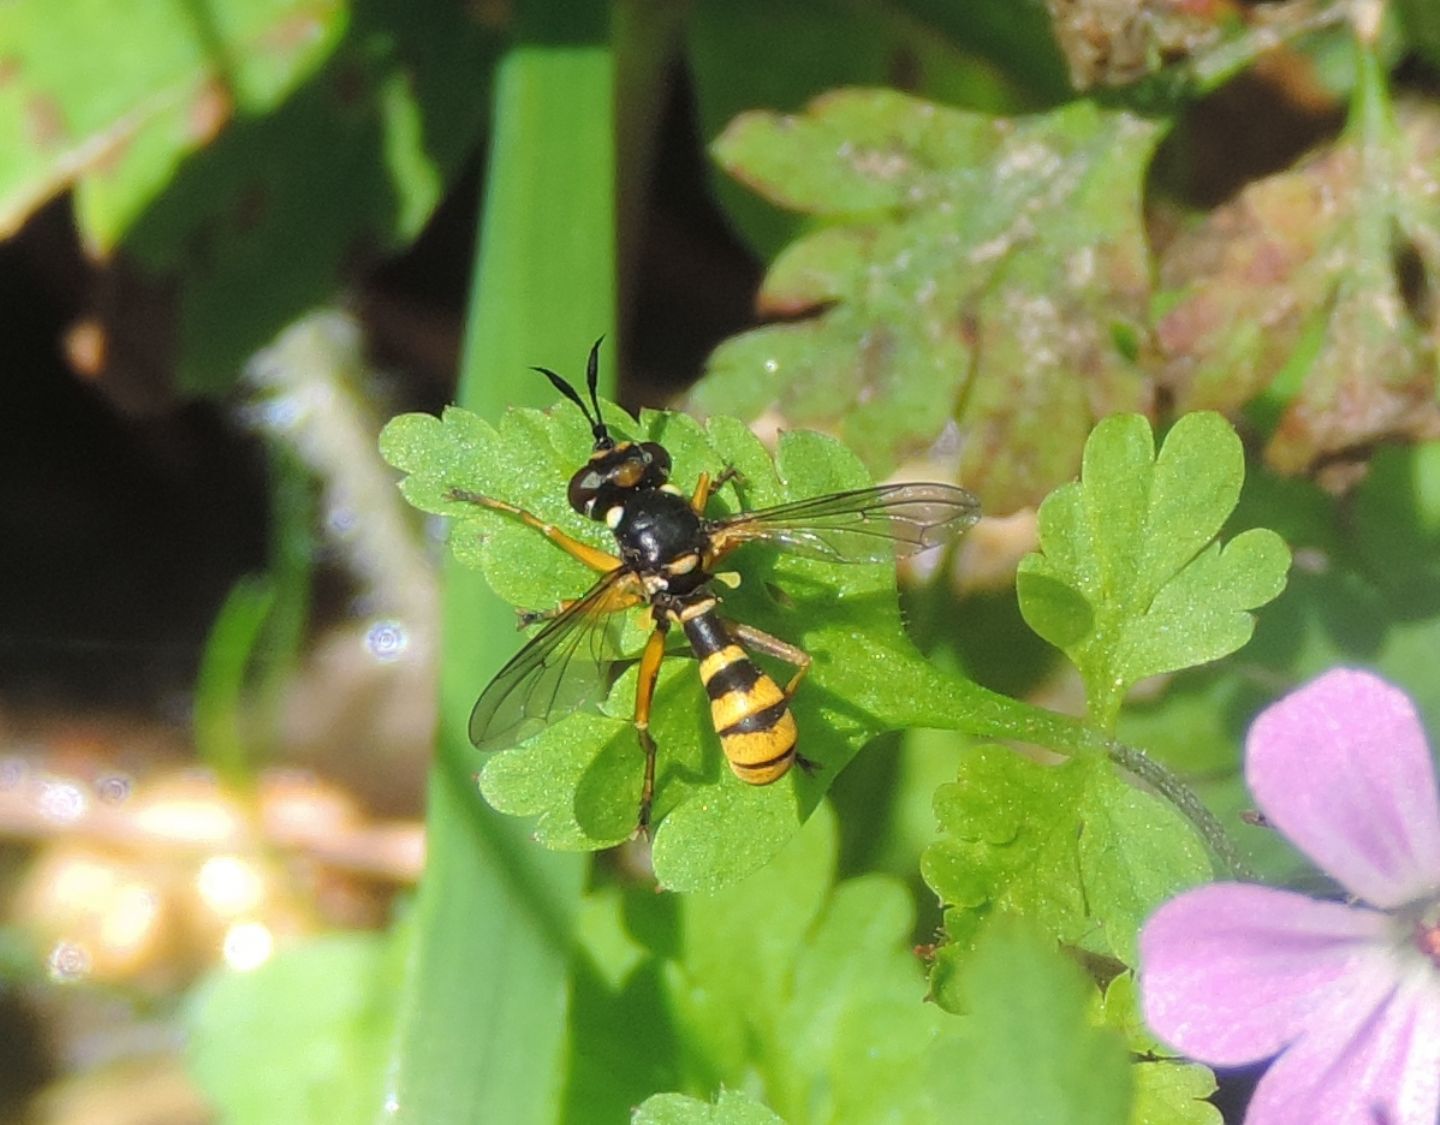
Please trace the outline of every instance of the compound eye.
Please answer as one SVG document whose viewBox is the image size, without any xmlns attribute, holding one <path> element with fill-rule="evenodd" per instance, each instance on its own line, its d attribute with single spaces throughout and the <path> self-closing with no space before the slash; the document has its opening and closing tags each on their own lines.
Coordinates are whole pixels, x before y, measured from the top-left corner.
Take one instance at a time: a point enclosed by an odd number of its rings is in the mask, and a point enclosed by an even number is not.
<svg viewBox="0 0 1440 1125">
<path fill-rule="evenodd" d="M 587 466 L 574 474 L 568 486 L 568 501 L 573 510 L 584 515 L 590 515 L 590 509 L 603 482 L 603 478 L 591 468 Z"/>
<path fill-rule="evenodd" d="M 632 448 L 627 456 L 612 467 L 609 473 L 610 482 L 623 489 L 632 489 L 640 485 L 647 472 L 647 466 L 642 456 Z"/>
<path fill-rule="evenodd" d="M 671 468 L 671 458 L 667 449 L 659 443 L 653 442 L 645 442 L 640 445 L 641 450 L 646 454 L 650 463 L 648 476 L 657 483 L 663 483 L 668 480 Z"/>
</svg>

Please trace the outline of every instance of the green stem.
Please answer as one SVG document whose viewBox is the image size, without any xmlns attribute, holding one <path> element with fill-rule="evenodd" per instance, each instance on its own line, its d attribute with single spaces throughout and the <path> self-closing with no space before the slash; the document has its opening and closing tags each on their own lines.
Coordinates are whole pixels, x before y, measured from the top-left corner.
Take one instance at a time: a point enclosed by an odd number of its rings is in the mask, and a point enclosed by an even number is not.
<svg viewBox="0 0 1440 1125">
<path fill-rule="evenodd" d="M 969 735 L 1034 744 L 1065 755 L 1102 754 L 1151 787 L 1187 819 L 1233 878 L 1254 879 L 1226 831 L 1197 795 L 1178 776 L 1140 750 L 1121 743 L 1087 723 L 1000 694 L 930 666 L 931 682 L 915 684 L 909 694 L 918 706 L 904 717 L 904 725 L 956 730 Z M 906 672 L 913 676 L 913 665 Z"/>
<path fill-rule="evenodd" d="M 1345 22 L 1353 6 L 1352 0 L 1327 0 L 1321 3 L 1277 5 L 1271 17 L 1194 54 L 1189 59 L 1160 69 L 1131 84 L 1095 90 L 1093 94 L 1099 102 L 1157 115 L 1177 115 L 1199 98 L 1214 91 L 1278 47 Z"/>
<path fill-rule="evenodd" d="M 876 682 L 877 702 L 871 705 L 877 713 L 886 713 L 899 726 L 957 730 L 970 735 L 1032 743 L 1068 755 L 1105 752 L 1110 742 L 1105 735 L 1079 720 L 1001 694 L 927 664 L 928 677 L 916 678 L 920 674 L 914 661 L 903 664 L 907 682 L 904 687 Z M 894 699 L 907 698 L 913 706 L 902 715 L 894 712 Z"/>
<path fill-rule="evenodd" d="M 1232 878 L 1254 881 L 1256 877 L 1242 858 L 1230 837 L 1221 824 L 1190 787 L 1171 771 L 1137 748 L 1109 740 L 1106 753 L 1112 761 L 1151 787 L 1174 806 L 1192 825 Z"/>
</svg>

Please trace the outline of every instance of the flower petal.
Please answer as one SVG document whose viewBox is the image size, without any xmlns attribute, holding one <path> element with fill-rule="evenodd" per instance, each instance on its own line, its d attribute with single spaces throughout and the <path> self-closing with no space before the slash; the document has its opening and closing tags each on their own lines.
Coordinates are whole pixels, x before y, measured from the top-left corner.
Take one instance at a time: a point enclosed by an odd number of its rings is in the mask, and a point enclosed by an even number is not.
<svg viewBox="0 0 1440 1125">
<path fill-rule="evenodd" d="M 1188 1056 L 1216 1065 L 1238 1065 L 1272 1056 L 1319 1021 L 1336 1005 L 1353 1006 L 1354 968 L 1367 962 L 1387 934 L 1388 917 L 1365 908 L 1312 900 L 1287 891 L 1234 883 L 1209 885 L 1185 893 L 1163 905 L 1144 925 L 1140 938 L 1140 977 L 1146 1021 L 1158 1036 Z"/>
<path fill-rule="evenodd" d="M 1390 989 L 1372 1009 L 1359 1004 L 1329 1013 L 1329 1020 L 1319 1021 L 1265 1073 L 1257 1087 L 1245 1119 L 1247 1125 L 1290 1125 L 1298 1121 L 1328 1122 L 1337 1125 L 1435 1125 L 1440 1107 L 1440 979 L 1428 965 L 1421 974 L 1398 980 L 1394 954 L 1377 947 L 1368 975 L 1389 982 Z"/>
<path fill-rule="evenodd" d="M 1358 897 L 1379 907 L 1394 908 L 1440 888 L 1440 804 L 1437 800 L 1434 767 L 1422 728 L 1408 696 L 1376 676 L 1350 669 L 1336 669 L 1269 706 L 1251 726 L 1247 742 L 1246 777 L 1251 791 L 1266 817 L 1320 867 Z"/>
</svg>

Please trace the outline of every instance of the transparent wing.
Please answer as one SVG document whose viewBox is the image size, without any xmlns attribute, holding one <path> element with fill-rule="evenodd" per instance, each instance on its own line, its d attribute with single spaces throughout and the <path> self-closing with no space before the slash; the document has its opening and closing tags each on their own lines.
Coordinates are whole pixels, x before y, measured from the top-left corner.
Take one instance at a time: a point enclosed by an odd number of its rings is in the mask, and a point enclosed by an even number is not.
<svg viewBox="0 0 1440 1125">
<path fill-rule="evenodd" d="M 746 542 L 765 541 L 780 543 L 798 553 L 830 561 L 851 562 L 882 562 L 945 544 L 958 537 L 979 519 L 980 507 L 976 496 L 956 486 L 939 483 L 900 483 L 833 493 L 713 521 L 709 530 L 718 555 Z"/>
<path fill-rule="evenodd" d="M 615 613 L 640 602 L 631 572 L 619 569 L 607 573 L 581 598 L 564 608 L 499 671 L 477 700 L 469 719 L 469 737 L 479 749 L 497 749 L 519 742 L 582 705 L 600 698 L 611 681 L 611 671 L 618 656 L 607 635 Z"/>
</svg>

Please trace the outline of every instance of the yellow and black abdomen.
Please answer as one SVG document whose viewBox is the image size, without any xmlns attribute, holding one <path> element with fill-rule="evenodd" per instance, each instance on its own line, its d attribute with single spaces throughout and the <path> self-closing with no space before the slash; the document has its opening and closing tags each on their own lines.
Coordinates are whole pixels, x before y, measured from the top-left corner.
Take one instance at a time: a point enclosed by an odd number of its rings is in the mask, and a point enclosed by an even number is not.
<svg viewBox="0 0 1440 1125">
<path fill-rule="evenodd" d="M 714 611 L 712 601 L 703 609 L 682 619 L 685 633 L 700 663 L 700 675 L 709 697 L 713 724 L 733 773 L 748 783 L 762 785 L 775 781 L 788 771 L 796 759 L 797 727 L 784 692 L 730 636 Z"/>
</svg>

